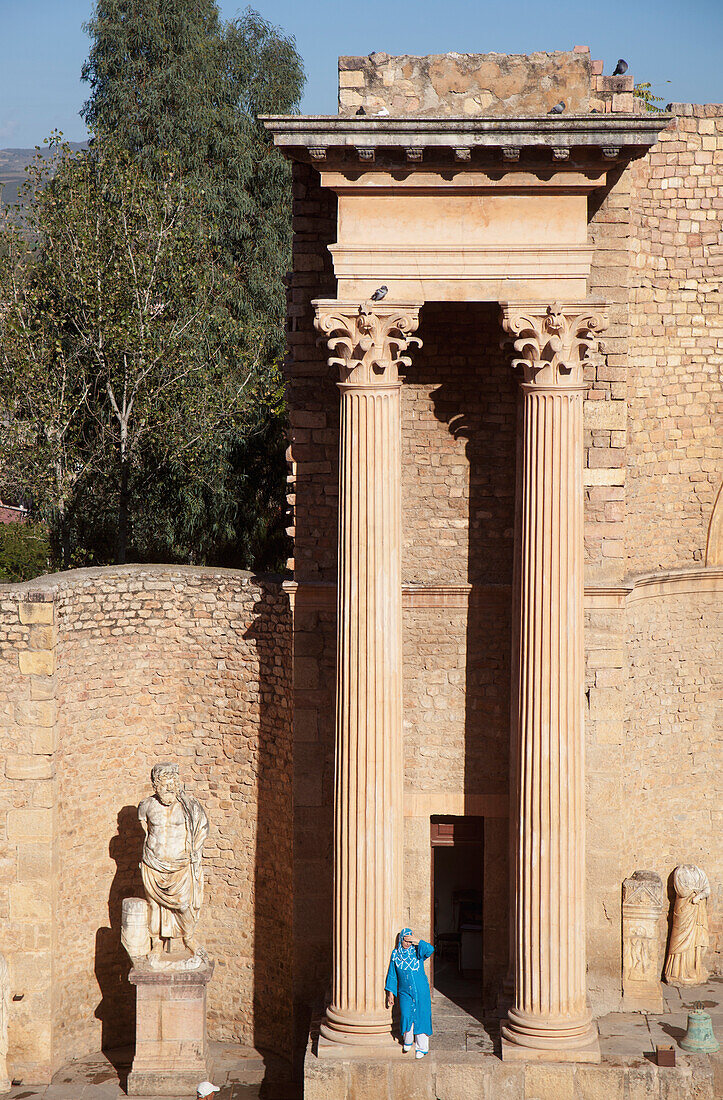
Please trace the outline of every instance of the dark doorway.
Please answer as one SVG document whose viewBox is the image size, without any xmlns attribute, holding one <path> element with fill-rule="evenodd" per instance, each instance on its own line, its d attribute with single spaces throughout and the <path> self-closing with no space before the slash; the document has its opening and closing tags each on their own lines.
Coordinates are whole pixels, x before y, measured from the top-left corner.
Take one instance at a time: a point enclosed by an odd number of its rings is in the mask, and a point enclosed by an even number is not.
<svg viewBox="0 0 723 1100">
<path fill-rule="evenodd" d="M 431 977 L 433 988 L 455 1001 L 480 998 L 483 984 L 483 905 L 484 819 L 480 817 L 435 816 L 431 818 L 431 832 L 432 940 L 435 947 Z"/>
</svg>

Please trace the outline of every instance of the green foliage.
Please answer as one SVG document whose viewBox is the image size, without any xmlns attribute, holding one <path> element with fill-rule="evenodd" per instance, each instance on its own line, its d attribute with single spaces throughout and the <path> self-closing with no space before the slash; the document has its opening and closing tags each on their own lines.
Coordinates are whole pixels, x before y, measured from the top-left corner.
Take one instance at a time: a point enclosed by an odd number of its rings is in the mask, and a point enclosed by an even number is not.
<svg viewBox="0 0 723 1100">
<path fill-rule="evenodd" d="M 47 572 L 50 559 L 50 546 L 47 529 L 43 523 L 16 522 L 7 524 L 0 524 L 0 583 L 18 582 L 32 579 Z"/>
<path fill-rule="evenodd" d="M 0 444 L 5 481 L 17 491 L 31 495 L 37 509 L 53 523 L 61 563 L 68 564 L 73 542 L 69 526 L 82 508 L 102 500 L 107 523 L 114 531 L 114 560 L 124 561 L 132 541 L 133 514 L 147 487 L 163 468 L 173 467 L 191 481 L 204 479 L 210 454 L 222 452 L 227 438 L 243 432 L 254 418 L 253 395 L 260 381 L 253 364 L 239 360 L 243 326 L 227 309 L 229 272 L 214 259 L 196 192 L 166 163 L 151 179 L 128 154 L 107 141 L 94 147 L 91 155 L 74 154 L 60 144 L 53 159 L 38 159 L 29 174 L 26 228 L 35 244 L 30 247 L 20 232 L 7 225 L 0 284 L 5 305 L 1 321 L 0 380 L 9 421 Z M 86 545 L 97 546 L 102 524 Z"/>
<path fill-rule="evenodd" d="M 54 134 L 51 158 L 37 158 L 21 205 L 9 214 L 0 236 L 0 375 L 8 424 L 0 443 L 4 484 L 22 495 L 49 524 L 54 563 L 65 566 L 128 560 L 163 560 L 277 569 L 284 559 L 284 401 L 278 366 L 284 347 L 285 285 L 291 246 L 289 167 L 271 144 L 256 115 L 296 111 L 303 84 L 302 64 L 292 41 L 250 9 L 228 25 L 220 21 L 216 0 L 98 0 L 87 28 L 93 43 L 82 75 L 91 88 L 83 113 L 94 135 L 88 154 L 76 154 Z"/>
<path fill-rule="evenodd" d="M 168 155 L 203 196 L 204 207 L 219 254 L 235 275 L 233 308 L 261 341 L 261 362 L 268 366 L 283 353 L 284 277 L 290 262 L 290 168 L 273 146 L 256 116 L 266 113 L 289 113 L 297 108 L 304 82 L 303 67 L 292 41 L 250 9 L 229 24 L 221 23 L 215 0 L 98 0 L 93 17 L 85 28 L 94 40 L 82 76 L 91 86 L 91 95 L 82 112 L 89 126 L 101 139 L 109 134 L 150 174 L 158 173 Z"/>
<path fill-rule="evenodd" d="M 642 102 L 647 112 L 662 112 L 663 108 L 656 105 L 663 102 L 663 97 L 653 94 L 650 82 L 642 82 L 635 85 L 633 91 L 633 95 Z"/>
</svg>

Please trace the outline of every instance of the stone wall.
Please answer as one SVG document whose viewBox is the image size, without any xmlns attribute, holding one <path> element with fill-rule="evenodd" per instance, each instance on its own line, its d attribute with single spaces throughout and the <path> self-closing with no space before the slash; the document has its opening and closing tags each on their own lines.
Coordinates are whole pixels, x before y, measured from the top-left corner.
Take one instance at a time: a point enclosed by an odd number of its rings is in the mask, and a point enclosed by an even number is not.
<svg viewBox="0 0 723 1100">
<path fill-rule="evenodd" d="M 563 98 L 570 113 L 583 113 L 589 111 L 592 88 L 592 66 L 588 52 L 559 51 L 550 53 L 538 52 L 529 55 L 457 53 L 424 56 L 373 54 L 367 57 L 339 57 L 339 114 L 353 116 L 361 106 L 370 115 L 384 109 L 392 115 L 459 116 L 533 115 L 545 113 Z"/>
<path fill-rule="evenodd" d="M 235 571 L 150 567 L 76 571 L 20 586 L 3 586 L 2 625 L 8 631 L 3 668 L 20 662 L 20 684 L 7 686 L 7 705 L 19 732 L 3 767 L 13 807 L 6 816 L 16 863 L 7 866 L 11 909 L 25 938 L 3 922 L 1 947 L 10 957 L 15 990 L 26 995 L 12 1010 L 10 1062 L 24 1080 L 47 1080 L 48 1068 L 90 1051 L 129 1043 L 134 1027 L 133 994 L 126 980 L 129 964 L 118 938 L 122 898 L 143 893 L 138 868 L 142 837 L 135 806 L 150 792 L 149 771 L 156 759 L 177 759 L 185 782 L 207 809 L 212 827 L 206 849 L 206 897 L 198 935 L 217 964 L 209 990 L 209 1036 L 287 1050 L 290 1028 L 292 863 L 290 695 L 291 639 L 288 603 L 277 582 Z"/>
<path fill-rule="evenodd" d="M 723 635 L 723 570 L 673 573 L 665 579 L 655 574 L 636 586 L 628 598 L 626 620 L 627 708 L 622 765 L 622 797 L 625 807 L 622 833 L 625 877 L 637 869 L 653 870 L 660 874 L 672 903 L 674 896 L 670 874 L 679 863 L 697 863 L 706 871 L 713 889 L 708 904 L 712 941 L 705 965 L 723 975 L 723 853 L 720 842 L 723 819 L 720 772 L 723 743 L 720 687 L 723 677 L 721 642 Z M 661 928 L 661 959 L 669 930 L 667 922 Z"/>
<path fill-rule="evenodd" d="M 13 1000 L 10 1008 L 8 1061 L 10 1074 L 31 1081 L 49 1081 L 52 1070 L 52 985 L 53 897 L 58 871 L 57 851 L 53 844 L 56 795 L 54 751 L 55 747 L 55 636 L 53 603 L 44 602 L 44 594 L 19 585 L 0 587 L 0 712 L 2 720 L 0 791 L 0 950 L 8 959 Z"/>
<path fill-rule="evenodd" d="M 626 521 L 626 567 L 632 571 L 690 566 L 704 561 L 708 528 L 715 499 L 723 480 L 723 216 L 723 105 L 672 105 L 677 117 L 648 155 L 632 168 L 631 249 L 633 253 L 629 393 L 629 428 Z"/>
</svg>

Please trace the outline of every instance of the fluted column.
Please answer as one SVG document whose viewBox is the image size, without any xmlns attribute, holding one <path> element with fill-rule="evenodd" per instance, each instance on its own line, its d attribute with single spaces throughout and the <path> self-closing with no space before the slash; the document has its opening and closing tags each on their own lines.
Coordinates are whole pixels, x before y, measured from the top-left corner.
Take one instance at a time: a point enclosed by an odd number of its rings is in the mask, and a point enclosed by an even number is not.
<svg viewBox="0 0 723 1100">
<path fill-rule="evenodd" d="M 389 955 L 402 915 L 402 814 L 403 792 L 402 737 L 401 537 L 400 383 L 397 366 L 411 361 L 403 354 L 411 344 L 417 344 L 418 305 L 315 301 L 316 327 L 333 353 L 328 364 L 340 368 L 341 382 L 336 709 L 334 899 L 334 965 L 332 999 L 321 1032 L 330 1043 L 357 1046 L 391 1043 L 391 1016 L 385 1005 L 384 985 Z"/>
<path fill-rule="evenodd" d="M 608 322 L 598 308 L 585 304 L 544 306 L 538 303 L 502 305 L 503 326 L 515 344 L 514 366 L 523 368 L 523 422 L 517 742 L 517 803 L 515 981 L 514 1002 L 503 1030 L 503 1058 L 600 1061 L 597 1031 L 586 1003 L 584 876 L 585 872 L 583 573 L 583 371 L 587 354 Z"/>
</svg>

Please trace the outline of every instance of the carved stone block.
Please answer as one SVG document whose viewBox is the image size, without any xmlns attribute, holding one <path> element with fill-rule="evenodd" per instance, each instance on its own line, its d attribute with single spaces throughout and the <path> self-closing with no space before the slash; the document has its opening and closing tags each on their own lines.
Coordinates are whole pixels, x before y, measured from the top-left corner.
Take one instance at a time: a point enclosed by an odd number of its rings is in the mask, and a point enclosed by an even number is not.
<svg viewBox="0 0 723 1100">
<path fill-rule="evenodd" d="M 663 1012 L 665 1008 L 660 979 L 661 970 L 659 925 L 663 909 L 663 882 L 656 872 L 640 870 L 623 882 L 622 916 L 622 982 L 624 1011 L 644 1011 Z"/>
</svg>

